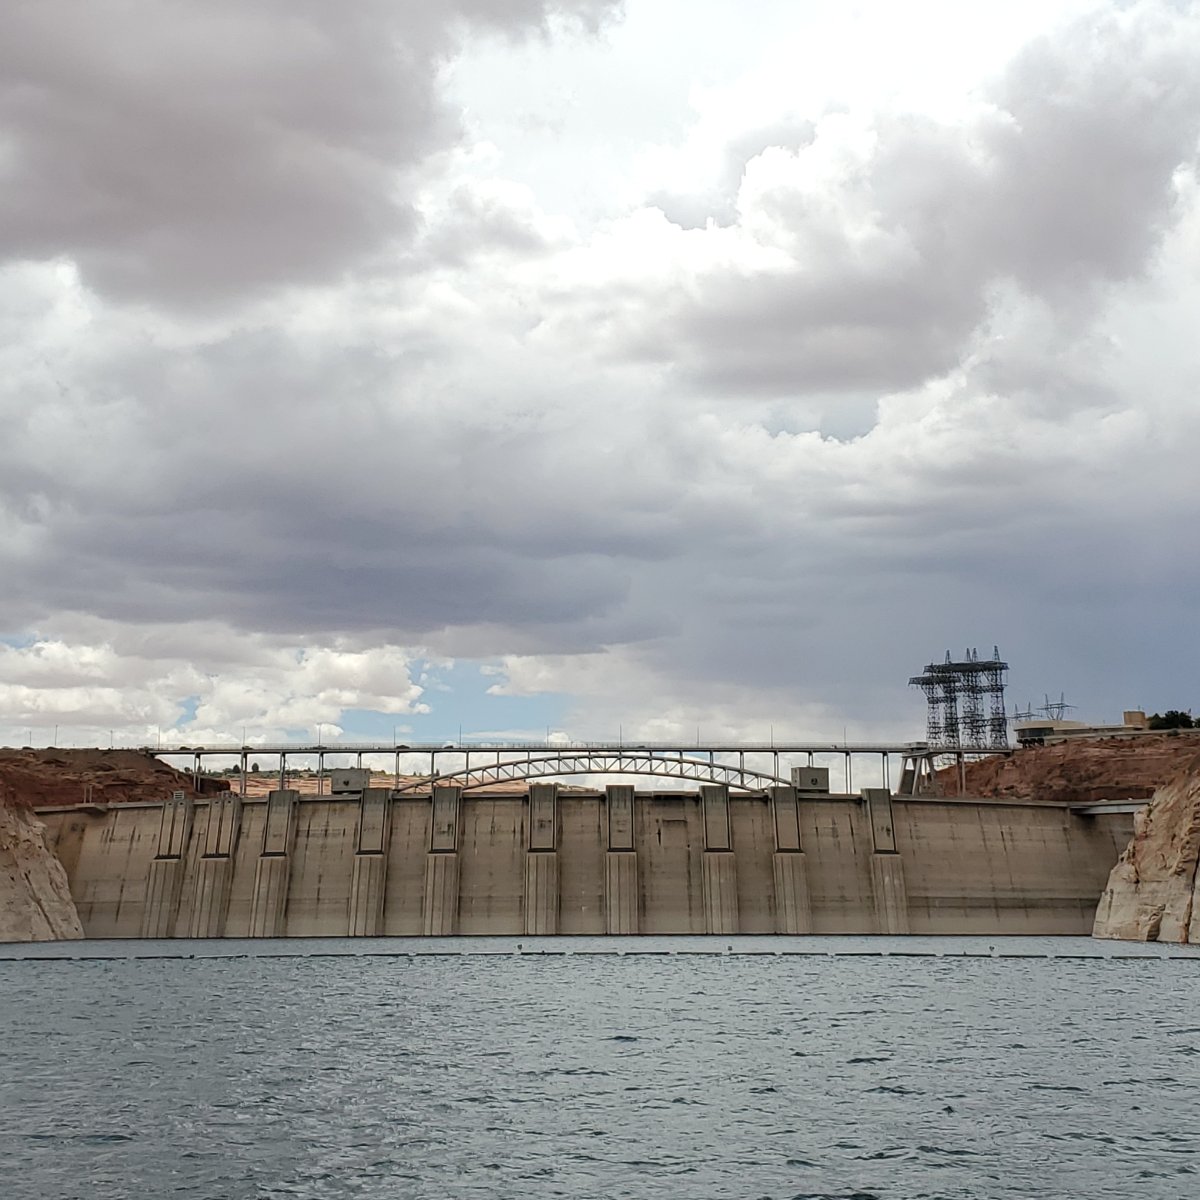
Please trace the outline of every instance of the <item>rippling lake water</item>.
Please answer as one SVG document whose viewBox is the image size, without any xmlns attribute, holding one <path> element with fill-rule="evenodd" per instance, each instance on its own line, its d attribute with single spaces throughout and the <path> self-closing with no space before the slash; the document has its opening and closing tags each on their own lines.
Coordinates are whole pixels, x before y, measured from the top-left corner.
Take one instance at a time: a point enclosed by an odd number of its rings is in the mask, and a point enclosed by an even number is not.
<svg viewBox="0 0 1200 1200">
<path fill-rule="evenodd" d="M 0 946 L 0 1194 L 8 1200 L 297 1197 L 546 1197 L 931 1198 L 1130 1197 L 1180 1200 L 1200 1191 L 1200 958 L 1070 939 L 877 939 L 685 939 L 294 943 L 91 943 L 39 948 Z"/>
</svg>

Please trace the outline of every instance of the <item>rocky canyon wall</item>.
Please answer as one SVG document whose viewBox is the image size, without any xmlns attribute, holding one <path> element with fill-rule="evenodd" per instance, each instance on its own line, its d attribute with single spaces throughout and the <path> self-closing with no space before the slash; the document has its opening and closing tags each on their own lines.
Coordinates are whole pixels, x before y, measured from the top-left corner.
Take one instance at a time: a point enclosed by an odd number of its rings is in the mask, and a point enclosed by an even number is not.
<svg viewBox="0 0 1200 1200">
<path fill-rule="evenodd" d="M 1155 792 L 1149 806 L 1136 816 L 1134 837 L 1113 869 L 1097 910 L 1093 935 L 1104 938 L 1200 944 L 1200 877 L 1197 870 L 1200 859 L 1200 755 L 1196 756 Z"/>
<path fill-rule="evenodd" d="M 44 825 L 28 809 L 0 802 L 0 942 L 44 941 L 83 938 L 83 929 L 70 892 L 66 872 L 46 843 Z"/>
</svg>

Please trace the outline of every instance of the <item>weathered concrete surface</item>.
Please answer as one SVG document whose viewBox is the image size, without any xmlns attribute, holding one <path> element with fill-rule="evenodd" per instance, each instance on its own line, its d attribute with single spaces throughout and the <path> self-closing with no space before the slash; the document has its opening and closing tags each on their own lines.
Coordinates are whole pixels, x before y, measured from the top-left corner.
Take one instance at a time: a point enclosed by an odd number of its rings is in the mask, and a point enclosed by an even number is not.
<svg viewBox="0 0 1200 1200">
<path fill-rule="evenodd" d="M 423 911 L 422 933 L 427 936 L 449 936 L 457 933 L 459 902 L 460 878 L 458 853 L 438 852 L 428 854 Z"/>
<path fill-rule="evenodd" d="M 44 824 L 26 808 L 0 804 L 0 942 L 22 942 L 76 939 L 84 936 L 84 931 L 69 889 L 67 873 L 47 844 Z"/>
<path fill-rule="evenodd" d="M 261 856 L 256 864 L 249 936 L 268 938 L 282 936 L 285 920 L 288 886 L 289 866 L 287 856 Z"/>
<path fill-rule="evenodd" d="M 871 859 L 872 882 L 875 898 L 876 919 L 880 933 L 896 935 L 910 933 L 908 898 L 902 861 L 896 853 L 874 853 Z"/>
<path fill-rule="evenodd" d="M 705 932 L 712 934 L 734 934 L 739 932 L 739 912 L 736 878 L 736 859 L 732 852 L 707 851 L 702 860 L 702 891 L 705 919 Z"/>
<path fill-rule="evenodd" d="M 289 823 L 260 796 L 242 803 L 197 799 L 192 830 L 174 868 L 164 866 L 163 805 L 44 810 L 49 836 L 67 872 L 83 926 L 89 936 L 245 936 L 266 926 L 255 917 L 267 901 L 284 936 L 502 934 L 559 933 L 879 933 L 907 929 L 916 934 L 1088 934 L 1109 873 L 1134 829 L 1131 815 L 1083 816 L 1053 805 L 1013 801 L 810 795 L 779 787 L 769 795 L 657 791 L 636 793 L 626 787 L 529 795 L 473 792 L 439 786 L 433 795 L 300 797 Z M 290 867 L 279 913 L 283 867 L 260 868 L 260 859 L 287 857 Z"/>
<path fill-rule="evenodd" d="M 190 842 L 194 818 L 193 799 L 182 791 L 176 791 L 171 799 L 162 805 L 156 857 L 150 862 L 140 936 L 148 938 L 165 938 L 173 936 L 185 873 L 185 858 Z"/>
<path fill-rule="evenodd" d="M 531 852 L 526 854 L 525 867 L 524 932 L 531 935 L 552 935 L 558 933 L 559 879 L 558 855 L 553 852 Z"/>
<path fill-rule="evenodd" d="M 385 873 L 386 869 L 386 859 L 383 853 L 357 853 L 353 861 L 348 932 L 350 936 L 373 937 L 381 933 L 383 925 L 383 910 L 386 897 Z"/>
<path fill-rule="evenodd" d="M 291 790 L 273 790 L 268 795 L 263 827 L 260 855 L 256 865 L 251 905 L 249 936 L 254 937 L 278 937 L 284 934 L 291 867 L 290 855 L 295 833 L 295 820 L 298 792 Z"/>
<path fill-rule="evenodd" d="M 150 862 L 140 934 L 144 938 L 168 938 L 173 936 L 182 888 L 185 864 L 179 857 L 169 858 L 156 858 Z"/>
<path fill-rule="evenodd" d="M 797 851 L 775 853 L 773 857 L 776 933 L 790 935 L 804 935 L 812 932 L 812 918 L 806 869 L 806 855 Z"/>
<path fill-rule="evenodd" d="M 1149 806 L 1136 815 L 1133 838 L 1112 871 L 1097 910 L 1093 935 L 1103 938 L 1184 943 L 1200 943 L 1200 756 L 1196 756 L 1174 779 L 1156 791 Z"/>
<path fill-rule="evenodd" d="M 605 855 L 605 933 L 621 935 L 637 934 L 639 930 L 638 909 L 637 854 L 631 851 L 611 851 Z"/>
<path fill-rule="evenodd" d="M 908 894 L 903 860 L 897 851 L 894 810 L 891 796 L 887 789 L 872 788 L 863 790 L 872 835 L 871 876 L 877 926 L 880 932 L 892 935 L 908 934 L 910 930 Z"/>
</svg>

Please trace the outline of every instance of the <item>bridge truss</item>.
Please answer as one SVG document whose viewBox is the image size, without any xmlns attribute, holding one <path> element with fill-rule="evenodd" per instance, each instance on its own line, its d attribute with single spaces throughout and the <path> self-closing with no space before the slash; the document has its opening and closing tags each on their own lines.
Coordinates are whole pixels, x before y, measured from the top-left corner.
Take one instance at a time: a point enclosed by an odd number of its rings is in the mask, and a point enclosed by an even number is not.
<svg viewBox="0 0 1200 1200">
<path fill-rule="evenodd" d="M 578 775 L 627 775 L 652 776 L 724 785 L 747 791 L 762 791 L 771 786 L 788 785 L 790 780 L 777 773 L 761 771 L 746 767 L 743 759 L 738 765 L 720 763 L 713 759 L 678 756 L 670 757 L 647 751 L 584 751 L 553 753 L 511 761 L 498 761 L 441 774 L 436 777 L 437 783 L 461 786 L 465 790 L 503 783 Z M 415 779 L 393 789 L 399 792 L 421 790 L 429 787 L 429 779 Z"/>
</svg>

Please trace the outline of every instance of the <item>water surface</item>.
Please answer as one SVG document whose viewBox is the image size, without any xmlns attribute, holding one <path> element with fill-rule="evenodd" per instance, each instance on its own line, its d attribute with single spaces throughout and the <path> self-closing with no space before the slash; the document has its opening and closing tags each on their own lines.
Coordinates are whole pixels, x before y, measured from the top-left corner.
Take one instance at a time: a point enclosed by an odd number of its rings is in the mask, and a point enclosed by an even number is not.
<svg viewBox="0 0 1200 1200">
<path fill-rule="evenodd" d="M 1 1194 L 10 1200 L 159 1197 L 664 1197 L 878 1198 L 1181 1197 L 1200 1193 L 1200 957 L 1082 939 L 767 939 L 516 939 L 343 942 L 98 943 L 0 949 L 0 1160 L 7 1168 Z"/>
</svg>

